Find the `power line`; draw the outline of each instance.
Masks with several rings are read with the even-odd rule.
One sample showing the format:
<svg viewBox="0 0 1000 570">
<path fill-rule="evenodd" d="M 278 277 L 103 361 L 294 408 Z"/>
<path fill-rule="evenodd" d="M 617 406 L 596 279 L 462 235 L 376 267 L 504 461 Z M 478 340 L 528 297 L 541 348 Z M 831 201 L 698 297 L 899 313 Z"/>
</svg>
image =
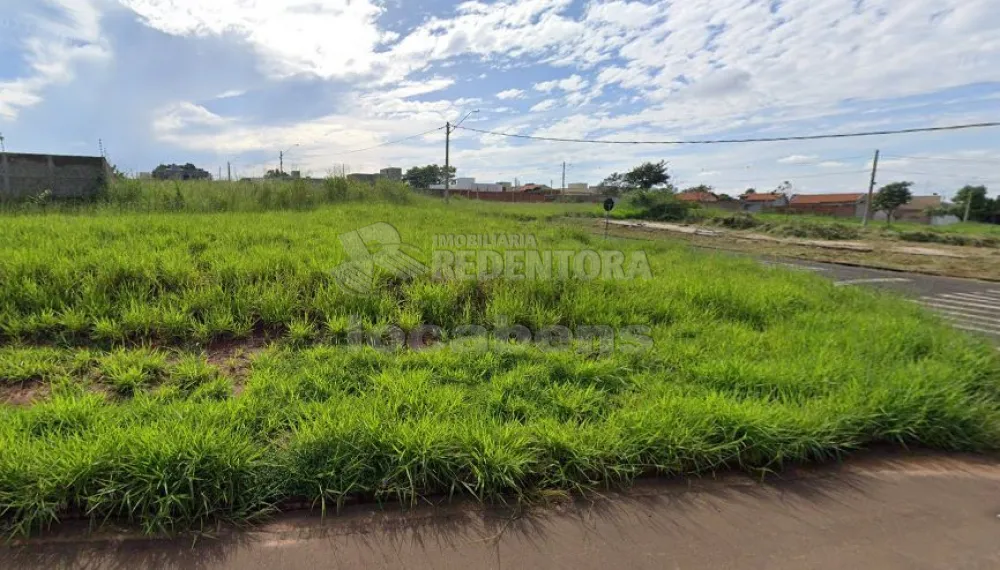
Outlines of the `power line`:
<svg viewBox="0 0 1000 570">
<path fill-rule="evenodd" d="M 892 158 L 904 159 L 921 160 L 944 161 L 949 161 L 966 162 L 991 164 L 996 165 L 1000 164 L 1000 159 L 968 159 L 948 157 L 911 156 L 895 155 L 887 155 L 887 157 Z"/>
<path fill-rule="evenodd" d="M 829 139 L 862 137 L 930 132 L 962 130 L 969 129 L 995 127 L 1000 126 L 1000 122 L 988 122 L 982 123 L 965 124 L 937 127 L 925 127 L 904 129 L 811 135 L 797 136 L 730 139 L 721 139 L 657 141 L 618 141 L 594 139 L 582 139 L 547 137 L 488 131 L 463 126 L 459 128 L 473 132 L 490 135 L 533 140 L 556 142 L 627 145 L 701 145 L 795 141 Z"/>
<path fill-rule="evenodd" d="M 996 180 L 997 177 L 968 176 L 957 174 L 946 174 L 934 173 L 904 169 L 900 169 L 892 167 L 885 167 L 880 169 L 880 171 L 887 171 L 891 172 L 895 175 L 912 175 L 910 174 L 942 178 L 946 178 L 970 180 L 989 181 Z"/>
<path fill-rule="evenodd" d="M 441 126 L 424 132 L 409 136 L 403 138 L 385 142 L 374 146 L 337 153 L 328 156 L 339 156 L 367 151 L 403 142 L 417 138 L 445 129 L 445 127 Z"/>
<path fill-rule="evenodd" d="M 804 178 L 820 178 L 839 175 L 856 174 L 870 172 L 866 168 L 865 170 L 843 171 L 838 171 L 806 175 L 797 175 L 791 176 L 779 174 L 774 176 L 748 179 L 728 179 L 716 180 L 709 176 L 704 177 L 708 182 L 719 183 L 755 182 L 775 180 L 786 180 L 793 181 Z"/>
</svg>

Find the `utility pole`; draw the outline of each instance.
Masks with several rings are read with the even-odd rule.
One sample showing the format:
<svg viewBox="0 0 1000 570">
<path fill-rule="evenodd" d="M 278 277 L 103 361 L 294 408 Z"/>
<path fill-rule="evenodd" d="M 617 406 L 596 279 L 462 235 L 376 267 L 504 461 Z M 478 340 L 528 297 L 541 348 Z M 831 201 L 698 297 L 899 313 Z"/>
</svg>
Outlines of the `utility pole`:
<svg viewBox="0 0 1000 570">
<path fill-rule="evenodd" d="M 279 174 L 283 174 L 283 158 L 284 152 L 280 150 L 279 155 Z"/>
<path fill-rule="evenodd" d="M 962 222 L 968 222 L 970 215 L 971 210 L 972 194 L 971 190 L 967 193 L 967 197 L 966 201 L 964 214 Z"/>
<path fill-rule="evenodd" d="M 444 176 L 445 177 L 444 188 L 444 199 L 446 203 L 449 202 L 450 174 L 450 144 L 451 124 L 450 121 L 446 123 L 446 150 Z"/>
<path fill-rule="evenodd" d="M 562 192 L 565 196 L 566 190 L 566 164 L 565 160 L 562 164 Z"/>
<path fill-rule="evenodd" d="M 873 197 L 874 195 L 874 189 L 876 182 L 877 171 L 880 151 L 876 149 L 874 156 L 873 166 L 871 176 L 867 199 L 865 208 L 865 212 L 863 222 L 863 227 L 867 227 L 868 224 L 871 218 Z"/>
<path fill-rule="evenodd" d="M 5 150 L 4 141 L 4 137 L 1 132 L 0 135 L 0 152 L 6 152 Z"/>
<path fill-rule="evenodd" d="M 232 182 L 231 162 L 227 161 L 227 181 Z"/>
<path fill-rule="evenodd" d="M 464 117 L 462 117 L 453 127 L 450 122 L 446 122 L 446 145 L 445 168 L 444 177 L 445 175 L 445 185 L 444 196 L 445 202 L 449 202 L 450 176 L 450 135 L 455 129 L 459 128 L 461 124 L 473 114 L 479 113 L 478 109 L 468 112 Z"/>
</svg>

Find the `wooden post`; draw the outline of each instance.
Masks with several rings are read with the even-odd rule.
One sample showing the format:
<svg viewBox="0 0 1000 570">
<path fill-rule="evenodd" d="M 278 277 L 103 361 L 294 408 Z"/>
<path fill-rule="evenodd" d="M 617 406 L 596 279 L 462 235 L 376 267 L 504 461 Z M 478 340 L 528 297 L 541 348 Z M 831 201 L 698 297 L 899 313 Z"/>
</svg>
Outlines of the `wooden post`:
<svg viewBox="0 0 1000 570">
<path fill-rule="evenodd" d="M 868 194 L 863 222 L 863 227 L 867 227 L 868 224 L 871 218 L 872 210 L 872 204 L 876 179 L 879 156 L 879 150 L 876 150 L 875 152 Z"/>
</svg>

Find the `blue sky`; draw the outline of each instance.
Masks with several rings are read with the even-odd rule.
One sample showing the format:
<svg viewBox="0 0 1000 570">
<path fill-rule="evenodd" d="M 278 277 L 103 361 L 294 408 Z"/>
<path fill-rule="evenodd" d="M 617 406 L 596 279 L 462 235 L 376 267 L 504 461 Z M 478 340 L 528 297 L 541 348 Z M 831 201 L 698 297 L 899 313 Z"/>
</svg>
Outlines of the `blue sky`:
<svg viewBox="0 0 1000 570">
<path fill-rule="evenodd" d="M 433 129 L 478 108 L 465 125 L 485 130 L 558 137 L 646 140 L 795 135 L 1000 120 L 1000 15 L 993 0 L 690 0 L 675 2 L 538 0 L 452 3 L 433 0 L 11 0 L 0 23 L 0 130 L 10 151 L 95 154 L 101 138 L 112 161 L 125 171 L 149 171 L 161 162 L 193 162 L 216 173 L 229 160 L 239 175 L 256 175 L 277 165 L 278 152 L 290 148 L 285 166 L 320 176 L 345 167 L 350 173 L 443 162 L 444 132 L 362 152 L 349 152 Z M 748 187 L 767 190 L 788 179 L 798 192 L 864 191 L 873 150 L 884 152 L 879 182 L 913 180 L 919 193 L 950 195 L 964 183 L 988 184 L 993 195 L 1000 191 L 1000 129 L 845 140 L 702 147 L 592 145 L 522 141 L 459 130 L 453 137 L 452 159 L 460 174 L 484 181 L 559 182 L 563 160 L 568 163 L 568 182 L 594 182 L 646 160 L 668 160 L 679 186 L 704 183 L 734 194 Z"/>
</svg>

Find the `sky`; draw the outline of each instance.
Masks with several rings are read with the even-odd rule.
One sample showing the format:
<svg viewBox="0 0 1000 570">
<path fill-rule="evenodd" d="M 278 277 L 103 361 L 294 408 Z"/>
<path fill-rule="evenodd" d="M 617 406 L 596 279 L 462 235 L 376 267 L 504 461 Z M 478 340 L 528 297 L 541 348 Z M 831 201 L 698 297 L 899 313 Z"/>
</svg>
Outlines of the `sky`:
<svg viewBox="0 0 1000 570">
<path fill-rule="evenodd" d="M 98 155 L 100 140 L 110 161 L 127 173 L 148 172 L 161 163 L 195 163 L 216 175 L 230 163 L 236 176 L 259 176 L 286 152 L 285 167 L 315 176 L 444 162 L 444 124 L 472 113 L 462 126 L 493 132 L 553 137 L 644 141 L 800 135 L 935 126 L 1000 120 L 1000 13 L 994 0 L 711 0 L 660 1 L 550 0 L 445 2 L 434 0 L 7 0 L 0 21 L 0 128 L 7 151 Z M 882 150 L 878 182 L 914 181 L 916 194 L 952 195 L 963 184 L 986 184 L 992 195 L 1000 194 L 1000 129 L 799 142 L 701 146 L 588 144 L 530 141 L 458 129 L 452 136 L 451 160 L 461 175 L 483 182 L 513 181 L 560 185 L 565 161 L 568 182 L 598 183 L 610 173 L 625 171 L 644 161 L 666 160 L 678 187 L 706 184 L 726 193 L 769 190 L 788 179 L 798 193 L 866 192 L 874 150 Z"/>
</svg>

